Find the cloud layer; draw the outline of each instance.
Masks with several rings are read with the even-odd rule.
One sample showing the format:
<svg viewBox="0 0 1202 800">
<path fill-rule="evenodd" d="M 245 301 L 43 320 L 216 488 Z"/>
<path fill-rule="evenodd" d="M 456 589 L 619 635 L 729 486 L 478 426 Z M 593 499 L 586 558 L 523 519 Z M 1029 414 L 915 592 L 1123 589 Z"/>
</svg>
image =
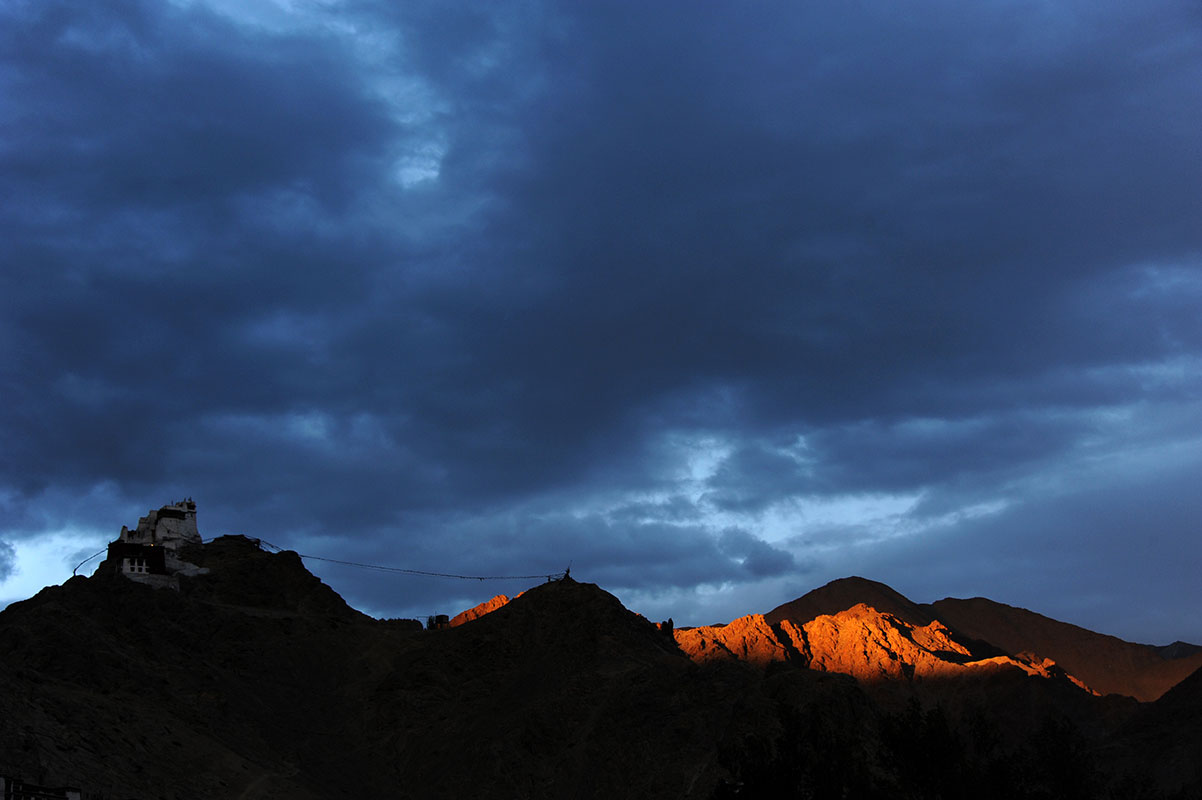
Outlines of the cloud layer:
<svg viewBox="0 0 1202 800">
<path fill-rule="evenodd" d="M 865 4 L 840 9 L 617 4 L 449 8 L 437 3 L 123 1 L 90 8 L 46 0 L 0 5 L 0 193 L 0 375 L 6 400 L 0 413 L 0 539 L 17 544 L 70 530 L 85 551 L 152 507 L 188 494 L 199 500 L 203 533 L 247 532 L 316 555 L 470 574 L 532 574 L 572 566 L 647 613 L 696 623 L 766 609 L 830 578 L 871 568 L 920 600 L 995 585 L 1010 601 L 1131 638 L 1202 638 L 1202 619 L 1171 617 L 1166 607 L 1201 607 L 1197 582 L 1171 571 L 1197 555 L 1193 492 L 1202 436 L 1202 152 L 1202 15 L 1193 4 Z M 385 615 L 420 614 L 484 599 L 477 587 L 323 573 L 352 603 Z"/>
</svg>

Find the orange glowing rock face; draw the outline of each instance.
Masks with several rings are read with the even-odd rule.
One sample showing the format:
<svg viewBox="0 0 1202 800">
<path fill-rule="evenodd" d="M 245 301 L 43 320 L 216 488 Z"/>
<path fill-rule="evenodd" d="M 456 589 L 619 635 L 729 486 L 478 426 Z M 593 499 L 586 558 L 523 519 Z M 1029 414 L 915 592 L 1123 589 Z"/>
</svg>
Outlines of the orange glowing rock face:
<svg viewBox="0 0 1202 800">
<path fill-rule="evenodd" d="M 675 630 L 673 634 L 679 647 L 695 661 L 702 663 L 715 660 L 734 659 L 762 665 L 777 661 L 790 660 L 788 646 L 780 638 L 760 613 L 738 618 L 727 625 L 680 629 Z"/>
<path fill-rule="evenodd" d="M 954 639 L 950 631 L 938 621 L 919 627 L 860 604 L 835 615 L 822 615 L 800 627 L 786 619 L 775 625 L 768 624 L 763 615 L 752 615 L 738 619 L 727 625 L 676 630 L 675 637 L 682 650 L 699 662 L 731 658 L 758 664 L 792 660 L 813 669 L 850 674 L 865 680 L 884 678 L 911 678 L 918 672 L 940 672 L 947 666 L 958 666 L 956 661 L 972 657 L 967 647 Z"/>
<path fill-rule="evenodd" d="M 929 676 L 944 676 L 962 669 L 961 659 L 972 657 L 967 647 L 953 639 L 950 631 L 938 621 L 920 627 L 909 624 L 889 614 L 880 613 L 862 603 L 837 614 L 820 616 L 801 627 L 813 654 L 809 666 L 814 669 L 851 675 L 862 681 L 907 680 Z"/>
<path fill-rule="evenodd" d="M 978 660 L 965 664 L 966 668 L 1010 667 L 1019 669 L 1031 676 L 1054 680 L 1067 680 L 1081 689 L 1095 696 L 1102 696 L 1078 678 L 1068 673 L 1053 660 L 1049 658 L 1043 658 L 1027 653 L 1022 653 L 1015 657 L 1002 656 Z"/>
<path fill-rule="evenodd" d="M 833 615 L 822 615 L 800 626 L 787 619 L 771 625 L 762 614 L 742 617 L 726 625 L 679 629 L 673 632 L 680 649 L 699 663 L 730 658 L 762 666 L 775 662 L 787 661 L 819 671 L 846 674 L 868 684 L 897 681 L 916 682 L 934 678 L 943 679 L 967 675 L 978 669 L 1016 669 L 1028 675 L 1052 679 L 1067 679 L 1089 692 L 1089 688 L 1059 668 L 1051 659 L 999 656 L 979 657 L 944 624 L 936 620 L 920 627 L 861 603 Z"/>
<path fill-rule="evenodd" d="M 470 609 L 463 611 L 450 620 L 449 627 L 455 627 L 483 616 L 504 606 L 510 602 L 510 598 L 502 594 L 494 597 Z"/>
<path fill-rule="evenodd" d="M 929 679 L 944 680 L 1013 670 L 1032 677 L 1069 681 L 1085 691 L 1096 694 L 1088 685 L 1066 672 L 1051 659 L 1024 652 L 1015 656 L 974 653 L 966 642 L 937 618 L 922 626 L 862 602 L 837 613 L 820 615 L 800 626 L 788 618 L 772 624 L 762 613 L 745 616 L 723 625 L 673 629 L 672 635 L 680 649 L 696 663 L 735 660 L 763 667 L 773 663 L 786 662 L 818 671 L 844 674 L 870 685 L 898 682 L 917 684 Z M 501 594 L 453 617 L 449 626 L 457 627 L 504 607 L 511 599 Z"/>
</svg>

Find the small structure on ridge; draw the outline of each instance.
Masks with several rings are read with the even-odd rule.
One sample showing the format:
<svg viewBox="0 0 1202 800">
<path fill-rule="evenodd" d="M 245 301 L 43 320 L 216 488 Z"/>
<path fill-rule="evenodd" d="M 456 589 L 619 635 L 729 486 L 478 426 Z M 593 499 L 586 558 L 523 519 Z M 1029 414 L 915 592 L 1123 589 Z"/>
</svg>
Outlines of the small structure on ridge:
<svg viewBox="0 0 1202 800">
<path fill-rule="evenodd" d="M 209 570 L 183 560 L 179 551 L 185 546 L 202 544 L 196 521 L 196 504 L 190 497 L 182 500 L 151 511 L 139 520 L 136 529 L 132 530 L 123 525 L 118 540 L 109 543 L 107 563 L 114 565 L 118 573 L 131 580 L 157 587 L 179 588 L 178 575 L 188 576 L 204 574 Z"/>
</svg>

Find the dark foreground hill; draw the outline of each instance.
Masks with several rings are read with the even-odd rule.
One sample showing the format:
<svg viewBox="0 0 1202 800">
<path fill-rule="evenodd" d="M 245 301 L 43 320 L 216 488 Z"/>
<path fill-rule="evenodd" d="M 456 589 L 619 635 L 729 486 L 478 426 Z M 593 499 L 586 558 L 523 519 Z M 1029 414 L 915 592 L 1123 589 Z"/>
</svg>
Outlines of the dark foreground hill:
<svg viewBox="0 0 1202 800">
<path fill-rule="evenodd" d="M 703 670 L 679 652 L 671 638 L 595 586 L 567 580 L 537 586 L 493 614 L 452 629 L 425 631 L 420 626 L 373 620 L 353 611 L 306 570 L 295 553 L 263 553 L 249 540 L 229 538 L 189 553 L 189 560 L 212 571 L 207 575 L 182 579 L 180 592 L 141 585 L 104 571 L 51 588 L 0 613 L 0 772 L 35 783 L 78 786 L 92 798 L 709 797 L 736 774 L 746 748 L 766 751 L 779 731 L 777 704 L 759 688 L 764 676 L 739 664 Z M 871 714 L 851 681 L 804 675 L 809 705 L 862 709 L 840 725 Z"/>
<path fill-rule="evenodd" d="M 78 786 L 90 798 L 453 798 L 982 797 L 1015 798 L 1196 797 L 1201 787 L 1182 765 L 1198 740 L 1193 682 L 1148 706 L 1109 703 L 1056 676 L 982 669 L 968 691 L 962 681 L 930 680 L 926 691 L 897 706 L 854 678 L 784 660 L 758 665 L 734 659 L 694 662 L 671 637 L 595 586 L 566 579 L 533 587 L 522 596 L 458 627 L 428 631 L 415 624 L 373 620 L 355 611 L 305 569 L 295 553 L 268 554 L 238 536 L 193 549 L 187 560 L 211 572 L 180 579 L 180 591 L 143 586 L 106 571 L 51 588 L 0 613 L 0 773 L 39 783 Z M 1005 687 L 1005 709 L 990 704 L 991 686 Z M 907 630 L 875 611 L 874 624 Z M 1158 761 L 1154 751 L 1167 741 L 1169 760 Z"/>
</svg>

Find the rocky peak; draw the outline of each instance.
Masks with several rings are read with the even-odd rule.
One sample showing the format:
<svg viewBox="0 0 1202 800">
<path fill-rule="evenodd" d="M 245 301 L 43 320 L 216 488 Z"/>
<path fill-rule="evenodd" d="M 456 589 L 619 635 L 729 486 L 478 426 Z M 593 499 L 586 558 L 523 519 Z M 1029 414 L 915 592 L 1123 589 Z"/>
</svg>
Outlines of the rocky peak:
<svg viewBox="0 0 1202 800">
<path fill-rule="evenodd" d="M 797 649 L 791 634 L 797 628 L 786 620 L 783 624 L 788 626 L 788 632 L 777 626 L 770 625 L 762 614 L 753 614 L 735 620 L 725 625 L 721 625 L 676 629 L 673 634 L 678 646 L 695 661 L 701 663 L 718 660 L 738 660 L 760 665 L 765 665 L 773 662 L 804 661 Z"/>
<path fill-rule="evenodd" d="M 836 614 L 819 616 L 801 627 L 812 655 L 809 666 L 814 669 L 851 675 L 864 682 L 943 676 L 961 670 L 964 664 L 972 660 L 972 654 L 966 645 L 956 640 L 948 629 L 937 621 L 919 626 L 861 603 Z"/>
<path fill-rule="evenodd" d="M 1071 683 L 1086 691 L 1091 691 L 1084 683 L 1063 671 L 1053 660 L 1029 654 L 1014 657 L 994 655 L 992 651 L 975 654 L 970 643 L 936 619 L 920 626 L 860 602 L 835 614 L 823 614 L 799 626 L 788 618 L 771 624 L 765 615 L 748 615 L 725 625 L 678 629 L 673 633 L 680 648 L 696 662 L 735 660 L 762 666 L 775 662 L 788 662 L 814 670 L 849 675 L 864 684 L 911 683 L 934 679 L 942 680 L 1011 669 L 1016 676 L 1026 675 Z"/>
<path fill-rule="evenodd" d="M 1155 700 L 1202 665 L 1202 647 L 1180 642 L 1164 647 L 1133 643 L 1049 618 L 1026 609 L 1011 606 L 977 596 L 970 599 L 942 599 L 930 605 L 941 620 L 966 636 L 987 641 L 1013 656 L 1026 652 L 1049 658 L 1102 694 L 1122 694 L 1147 702 Z"/>
<path fill-rule="evenodd" d="M 768 612 L 765 617 L 770 624 L 787 619 L 800 626 L 821 615 L 833 615 L 862 603 L 883 613 L 889 614 L 914 626 L 928 625 L 934 618 L 929 608 L 915 603 L 887 585 L 857 576 L 852 576 L 830 582 Z"/>
<path fill-rule="evenodd" d="M 479 618 L 500 608 L 509 603 L 510 599 L 507 595 L 501 594 L 481 603 L 474 607 L 461 612 L 451 619 L 449 623 L 450 627 L 456 627 Z"/>
</svg>

